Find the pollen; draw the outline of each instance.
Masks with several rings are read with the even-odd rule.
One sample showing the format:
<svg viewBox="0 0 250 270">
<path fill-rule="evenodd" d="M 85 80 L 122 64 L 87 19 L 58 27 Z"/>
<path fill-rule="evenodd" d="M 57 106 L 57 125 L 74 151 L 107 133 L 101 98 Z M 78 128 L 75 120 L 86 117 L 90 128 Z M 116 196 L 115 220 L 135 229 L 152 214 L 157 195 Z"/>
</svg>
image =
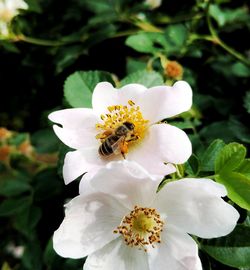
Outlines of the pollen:
<svg viewBox="0 0 250 270">
<path fill-rule="evenodd" d="M 135 104 L 132 100 L 128 100 L 128 105 L 113 105 L 108 107 L 107 109 L 109 113 L 100 115 L 102 122 L 96 124 L 96 128 L 99 132 L 96 137 L 102 141 L 108 136 L 110 135 L 110 131 L 113 131 L 124 123 L 127 122 L 134 124 L 133 137 L 137 139 L 130 142 L 127 144 L 132 144 L 139 140 L 143 138 L 147 129 L 149 121 L 144 119 L 140 107 Z"/>
<path fill-rule="evenodd" d="M 161 243 L 161 233 L 163 229 L 164 222 L 162 221 L 160 216 L 157 211 L 153 208 L 147 208 L 143 207 L 135 206 L 133 210 L 127 215 L 123 219 L 121 223 L 112 233 L 120 233 L 123 237 L 126 244 L 131 247 L 136 247 L 141 250 L 147 252 L 147 248 L 150 246 L 154 248 L 156 244 Z"/>
</svg>

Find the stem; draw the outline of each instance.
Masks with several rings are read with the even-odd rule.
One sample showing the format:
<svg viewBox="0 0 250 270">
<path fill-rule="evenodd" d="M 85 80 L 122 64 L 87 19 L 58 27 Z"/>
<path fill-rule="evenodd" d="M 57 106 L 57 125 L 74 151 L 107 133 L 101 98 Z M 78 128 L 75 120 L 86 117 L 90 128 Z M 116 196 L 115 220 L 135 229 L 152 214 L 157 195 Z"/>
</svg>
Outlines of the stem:
<svg viewBox="0 0 250 270">
<path fill-rule="evenodd" d="M 15 41 L 22 41 L 36 45 L 47 46 L 61 46 L 70 43 L 69 41 L 57 41 L 47 40 L 39 39 L 31 37 L 28 37 L 23 35 L 19 35 L 15 37 Z"/>
<path fill-rule="evenodd" d="M 226 51 L 237 59 L 244 63 L 245 64 L 249 66 L 250 66 L 250 61 L 249 61 L 240 53 L 229 46 L 220 39 L 214 27 L 213 26 L 210 15 L 209 16 L 209 11 L 210 1 L 209 1 L 207 6 L 206 15 L 207 24 L 211 35 L 213 39 L 213 43 L 214 42 L 220 46 Z"/>
</svg>

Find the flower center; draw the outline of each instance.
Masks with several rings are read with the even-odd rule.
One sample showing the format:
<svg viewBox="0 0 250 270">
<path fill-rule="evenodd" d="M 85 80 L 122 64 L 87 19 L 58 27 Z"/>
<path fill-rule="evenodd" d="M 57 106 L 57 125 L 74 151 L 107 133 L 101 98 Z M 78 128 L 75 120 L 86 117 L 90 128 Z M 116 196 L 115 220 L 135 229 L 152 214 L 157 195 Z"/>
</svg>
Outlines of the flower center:
<svg viewBox="0 0 250 270">
<path fill-rule="evenodd" d="M 100 116 L 102 123 L 97 123 L 96 126 L 97 130 L 100 131 L 95 137 L 103 143 L 106 138 L 113 134 L 124 137 L 124 141 L 130 145 L 143 138 L 147 129 L 149 121 L 144 119 L 139 107 L 131 100 L 129 100 L 127 105 L 115 105 L 107 107 L 109 113 Z M 133 128 L 129 128 L 125 126 L 125 130 L 127 129 L 129 132 L 120 133 L 121 129 L 121 126 L 131 124 Z"/>
<path fill-rule="evenodd" d="M 154 249 L 154 243 L 160 243 L 161 241 L 160 235 L 162 231 L 164 223 L 161 219 L 155 208 L 146 208 L 135 206 L 133 210 L 127 215 L 123 219 L 121 223 L 113 233 L 119 233 L 123 236 L 125 243 L 129 246 L 133 247 L 137 247 L 147 252 L 147 246 L 151 245 Z"/>
</svg>

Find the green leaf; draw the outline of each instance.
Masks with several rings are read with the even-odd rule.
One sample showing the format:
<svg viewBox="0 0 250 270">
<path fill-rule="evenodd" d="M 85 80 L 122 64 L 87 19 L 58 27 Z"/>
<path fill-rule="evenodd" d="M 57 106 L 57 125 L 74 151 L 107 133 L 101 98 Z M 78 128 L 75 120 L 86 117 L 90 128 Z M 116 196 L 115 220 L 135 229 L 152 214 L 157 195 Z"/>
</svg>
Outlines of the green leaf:
<svg viewBox="0 0 250 270">
<path fill-rule="evenodd" d="M 31 190 L 31 187 L 27 181 L 27 177 L 24 176 L 20 174 L 16 175 L 1 175 L 0 188 L 0 195 L 2 195 L 7 197 L 11 196 L 15 196 L 27 191 Z"/>
<path fill-rule="evenodd" d="M 223 171 L 221 174 L 215 177 L 215 180 L 225 186 L 228 192 L 228 197 L 242 208 L 249 210 L 250 210 L 250 198 L 249 193 L 250 195 L 250 178 L 240 173 L 236 172 L 229 172 Z"/>
<path fill-rule="evenodd" d="M 127 61 L 127 65 L 126 70 L 127 68 L 127 74 L 128 74 L 139 71 L 140 70 L 145 70 L 146 68 L 146 63 L 141 61 L 130 58 Z"/>
<path fill-rule="evenodd" d="M 185 171 L 186 171 L 191 178 L 191 176 L 195 176 L 199 173 L 200 169 L 200 163 L 197 157 L 193 153 L 192 155 L 189 159 L 185 165 L 186 165 Z"/>
<path fill-rule="evenodd" d="M 165 33 L 166 38 L 168 42 L 169 42 L 173 45 L 179 47 L 179 48 L 183 46 L 187 39 L 188 33 L 187 28 L 182 24 L 174 24 L 176 25 L 171 25 L 166 28 Z"/>
<path fill-rule="evenodd" d="M 163 85 L 164 83 L 162 76 L 158 73 L 154 71 L 149 72 L 144 70 L 142 71 L 138 71 L 131 74 L 126 77 L 120 82 L 121 86 L 123 86 L 130 83 L 136 83 L 141 84 L 148 88 L 159 85 Z"/>
<path fill-rule="evenodd" d="M 34 229 L 41 218 L 42 214 L 41 209 L 37 207 L 30 205 L 32 206 L 28 206 L 28 208 L 19 213 L 15 216 L 14 225 L 15 229 L 22 233 L 28 238 L 32 239 L 32 238 L 34 235 L 33 229 Z"/>
<path fill-rule="evenodd" d="M 245 143 L 250 143 L 250 128 L 246 125 L 243 124 L 237 117 L 233 116 L 231 116 L 228 122 L 228 126 L 231 131 L 235 136 L 237 139 Z"/>
<path fill-rule="evenodd" d="M 22 257 L 22 263 L 24 266 L 25 267 L 21 269 L 31 270 L 35 270 L 33 269 L 40 270 L 42 269 L 42 251 L 38 239 L 37 239 L 27 244 L 29 245 L 25 246 L 25 251 L 23 256 Z"/>
<path fill-rule="evenodd" d="M 159 44 L 162 49 L 164 49 L 167 45 L 167 43 L 165 38 L 163 34 L 161 33 L 142 32 L 144 33 L 137 33 L 139 34 L 129 36 L 126 40 L 125 44 L 130 47 L 139 52 L 146 53 L 150 53 L 154 54 L 154 53 L 159 51 Z"/>
<path fill-rule="evenodd" d="M 27 196 L 29 197 L 24 197 L 16 199 L 12 199 L 12 198 L 4 200 L 0 205 L 0 217 L 3 216 L 9 216 L 14 215 L 21 212 L 24 209 L 28 207 L 31 203 L 32 202 L 31 197 Z"/>
<path fill-rule="evenodd" d="M 223 148 L 215 160 L 215 173 L 219 173 L 227 171 L 232 171 L 237 168 L 244 159 L 246 155 L 246 149 L 243 145 L 236 143 L 230 143 Z"/>
<path fill-rule="evenodd" d="M 92 94 L 92 93 L 94 89 L 97 84 L 98 83 L 102 81 L 107 81 L 113 83 L 112 76 L 110 73 L 102 71 L 86 71 L 88 72 L 81 71 L 77 71 L 68 77 L 65 82 L 64 87 L 64 95 L 68 103 L 73 107 L 84 107 L 91 108 Z"/>
<path fill-rule="evenodd" d="M 244 78 L 248 78 L 250 75 L 250 68 L 243 64 L 244 63 L 238 62 L 234 64 L 233 64 L 231 68 L 232 74 L 236 76 Z"/>
<path fill-rule="evenodd" d="M 246 176 L 250 178 L 250 159 L 245 159 L 240 165 L 237 169 L 237 173 L 238 172 L 245 175 Z"/>
<path fill-rule="evenodd" d="M 233 267 L 242 268 L 250 268 L 250 227 L 241 225 L 238 225 L 232 233 L 227 236 L 213 239 L 209 240 L 203 240 L 200 247 L 212 257 L 222 263 Z"/>
<path fill-rule="evenodd" d="M 203 171 L 207 172 L 214 171 L 215 161 L 216 158 L 218 154 L 225 145 L 225 144 L 222 140 L 218 139 L 216 140 L 214 140 L 209 146 L 204 153 L 201 158 L 200 170 Z"/>
</svg>

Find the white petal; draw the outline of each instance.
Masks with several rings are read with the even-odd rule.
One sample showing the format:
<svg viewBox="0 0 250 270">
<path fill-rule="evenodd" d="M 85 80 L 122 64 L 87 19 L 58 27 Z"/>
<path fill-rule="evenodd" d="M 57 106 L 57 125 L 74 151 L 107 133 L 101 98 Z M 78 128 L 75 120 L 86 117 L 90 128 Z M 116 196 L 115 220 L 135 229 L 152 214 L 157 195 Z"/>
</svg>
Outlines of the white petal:
<svg viewBox="0 0 250 270">
<path fill-rule="evenodd" d="M 166 228 L 161 235 L 161 243 L 157 244 L 156 248 L 152 248 L 148 251 L 149 257 L 149 266 L 151 270 L 157 269 L 184 270 L 202 270 L 201 264 L 198 255 L 198 248 L 195 242 L 189 235 L 179 231 L 171 225 L 166 224 Z"/>
<path fill-rule="evenodd" d="M 124 241 L 120 238 L 118 238 L 101 249 L 89 256 L 86 261 L 84 266 L 84 270 L 143 270 L 149 270 L 147 258 L 147 254 L 144 251 L 129 247 L 125 245 Z M 158 268 L 153 268 L 156 269 Z"/>
<path fill-rule="evenodd" d="M 102 83 L 98 83 L 93 92 L 92 99 L 92 105 L 93 109 L 97 115 L 100 115 L 104 113 L 107 113 L 107 107 L 113 105 L 128 105 L 128 100 L 132 100 L 136 103 L 140 95 L 146 91 L 146 89 L 143 85 L 137 84 L 129 84 L 119 89 L 114 88 L 111 83 L 105 82 L 100 82 Z"/>
<path fill-rule="evenodd" d="M 153 87 L 147 90 L 141 97 L 139 104 L 144 118 L 150 120 L 151 124 L 157 122 L 165 118 L 168 118 L 177 115 L 190 109 L 192 104 L 192 91 L 190 86 L 187 82 L 183 81 L 177 81 L 172 87 L 168 86 L 159 86 Z"/>
<path fill-rule="evenodd" d="M 77 149 L 84 147 L 88 147 L 98 145 L 98 141 L 95 137 L 98 132 L 97 131 L 95 126 L 98 122 L 98 117 L 94 114 L 92 109 L 82 108 L 76 108 L 74 109 L 67 109 L 53 112 L 49 115 L 49 119 L 54 122 L 58 124 L 62 125 L 62 128 L 55 124 L 53 127 L 56 134 L 61 141 L 65 144 L 72 148 Z"/>
<path fill-rule="evenodd" d="M 169 183 L 157 194 L 156 200 L 158 201 L 156 206 L 161 212 L 165 212 L 167 216 L 167 220 L 169 224 L 173 224 L 184 231 L 198 236 L 204 238 L 209 238 L 218 237 L 226 235 L 232 231 L 236 225 L 239 215 L 239 214 L 234 207 L 224 201 L 221 197 L 226 195 L 226 191 L 223 185 L 216 183 L 209 179 L 197 179 L 188 178 Z"/>
<path fill-rule="evenodd" d="M 125 160 L 125 161 L 110 162 L 107 166 L 102 168 L 90 179 L 83 178 L 80 185 L 80 193 L 83 193 L 87 187 L 85 183 L 90 184 L 94 190 L 110 194 L 118 200 L 128 208 L 133 209 L 135 205 L 149 206 L 154 199 L 156 195 L 156 191 L 159 184 L 161 178 L 156 179 L 147 173 L 144 168 L 143 168 L 134 162 L 129 162 Z"/>
<path fill-rule="evenodd" d="M 66 109 L 57 111 L 51 113 L 48 117 L 51 121 L 55 123 L 60 124 L 65 128 L 70 129 L 79 129 L 83 128 L 87 130 L 88 131 L 92 131 L 95 129 L 95 125 L 98 121 L 99 118 L 95 115 L 92 109 L 86 108 L 74 108 L 70 109 Z"/>
<path fill-rule="evenodd" d="M 83 173 L 88 172 L 96 171 L 103 166 L 109 161 L 107 160 L 101 159 L 98 153 L 98 149 L 96 147 L 92 147 L 90 148 L 86 148 L 79 150 L 68 152 L 65 157 L 63 168 L 63 175 L 65 183 L 66 184 L 70 183 L 78 177 L 82 175 Z"/>
<path fill-rule="evenodd" d="M 99 249 L 119 236 L 119 235 L 112 232 L 117 227 L 128 210 L 121 205 L 112 197 L 102 193 L 97 193 L 87 196 L 79 196 L 70 201 L 66 206 L 65 217 L 62 223 L 53 236 L 53 246 L 56 252 L 62 257 L 79 258 L 84 257 Z"/>
<path fill-rule="evenodd" d="M 97 133 L 96 130 L 94 134 L 94 131 L 90 132 L 87 130 L 83 128 L 75 129 L 70 129 L 62 128 L 54 124 L 53 128 L 55 133 L 60 140 L 66 145 L 74 149 L 79 149 L 85 147 L 90 147 L 90 146 L 94 147 L 100 145 L 98 141 L 95 137 Z"/>
<path fill-rule="evenodd" d="M 155 174 L 159 174 L 164 175 L 175 172 L 175 169 L 173 165 L 169 164 L 167 166 L 163 163 L 170 163 L 177 164 L 184 163 L 190 156 L 192 152 L 192 148 L 191 143 L 186 133 L 179 129 L 173 126 L 166 124 L 157 124 L 149 127 L 148 133 L 141 143 L 127 154 L 127 159 L 135 161 L 146 168 L 150 173 Z"/>
</svg>

